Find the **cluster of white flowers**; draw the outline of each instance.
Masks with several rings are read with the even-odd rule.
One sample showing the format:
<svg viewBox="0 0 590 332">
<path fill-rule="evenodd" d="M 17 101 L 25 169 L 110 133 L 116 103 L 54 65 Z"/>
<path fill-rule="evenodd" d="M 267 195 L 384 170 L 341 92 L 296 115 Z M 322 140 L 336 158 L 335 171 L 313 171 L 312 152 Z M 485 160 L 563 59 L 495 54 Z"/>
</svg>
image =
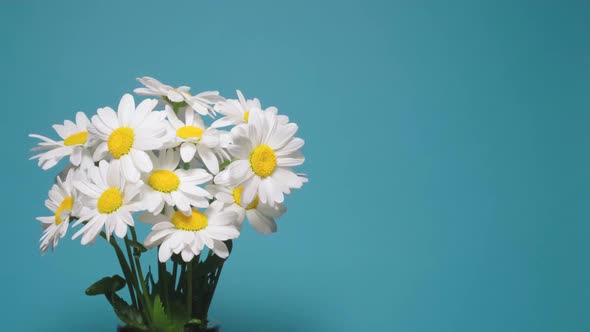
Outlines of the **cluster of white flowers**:
<svg viewBox="0 0 590 332">
<path fill-rule="evenodd" d="M 144 242 L 147 248 L 159 246 L 158 259 L 164 263 L 174 254 L 180 254 L 187 263 L 206 246 L 220 257 L 226 258 L 229 253 L 224 241 L 237 238 L 245 217 L 259 233 L 267 234 L 277 231 L 275 219 L 285 213 L 284 195 L 308 181 L 304 175 L 295 173 L 292 168 L 305 162 L 300 150 L 305 142 L 295 136 L 298 127 L 274 107 L 263 109 L 258 99 L 246 100 L 239 90 L 237 100 L 225 99 L 215 90 L 192 95 L 186 86 L 174 88 L 149 77 L 137 79 L 145 86 L 134 90 L 135 94 L 159 98 L 142 100 L 137 106 L 132 95 L 124 94 L 116 111 L 109 107 L 99 108 L 91 120 L 82 112 L 76 113 L 76 122 L 68 121 L 53 127 L 62 140 L 56 141 L 40 135 L 29 135 L 42 141 L 32 151 L 42 151 L 33 157 L 45 171 L 69 155 L 70 162 L 49 193 L 46 206 L 54 215 L 38 218 L 44 228 L 40 248 L 43 253 L 49 248 L 53 249 L 66 234 L 72 220 L 72 228 L 81 225 L 72 238 L 81 237 L 81 244 L 93 243 L 102 231 L 108 240 L 113 234 L 120 238 L 127 237 L 128 227 L 134 227 L 133 213 L 138 213 L 137 220 L 153 225 Z M 215 118 L 219 114 L 223 115 L 207 126 L 201 116 Z"/>
</svg>

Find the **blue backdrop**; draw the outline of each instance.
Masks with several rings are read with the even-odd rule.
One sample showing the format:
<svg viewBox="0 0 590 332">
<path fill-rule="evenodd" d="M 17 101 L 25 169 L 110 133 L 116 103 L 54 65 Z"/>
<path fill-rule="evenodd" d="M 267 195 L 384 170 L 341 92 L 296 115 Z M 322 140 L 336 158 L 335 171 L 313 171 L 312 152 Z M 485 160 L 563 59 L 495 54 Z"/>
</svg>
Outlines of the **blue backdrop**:
<svg viewBox="0 0 590 332">
<path fill-rule="evenodd" d="M 309 174 L 310 182 L 287 199 L 289 211 L 279 222 L 279 233 L 264 238 L 247 227 L 224 271 L 211 312 L 227 331 L 454 331 L 590 331 L 590 130 L 590 8 L 585 1 L 275 1 L 3 1 L 0 7 L 2 126 L 2 222 L 1 247 L 2 323 L 5 331 L 114 331 L 117 320 L 104 298 L 86 298 L 83 290 L 96 279 L 119 271 L 113 252 L 103 243 L 82 248 L 77 241 L 63 240 L 55 253 L 39 257 L 40 224 L 33 218 L 48 214 L 43 204 L 57 168 L 43 173 L 29 157 L 34 142 L 26 134 L 54 135 L 50 126 L 83 110 L 90 114 L 104 105 L 116 106 L 120 96 L 138 86 L 134 78 L 148 74 L 173 85 L 191 85 L 194 91 L 216 89 L 231 97 L 237 87 L 248 96 L 258 96 L 266 106 L 275 105 L 300 126 L 299 136 L 305 139 L 306 164 L 300 169 Z"/>
</svg>

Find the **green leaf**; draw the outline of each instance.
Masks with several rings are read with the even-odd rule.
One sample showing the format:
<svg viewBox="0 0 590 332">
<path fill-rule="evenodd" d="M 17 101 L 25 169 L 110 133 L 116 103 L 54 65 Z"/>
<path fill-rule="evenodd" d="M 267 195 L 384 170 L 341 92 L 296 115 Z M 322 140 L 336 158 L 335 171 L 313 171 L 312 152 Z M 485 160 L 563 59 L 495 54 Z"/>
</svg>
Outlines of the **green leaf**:
<svg viewBox="0 0 590 332">
<path fill-rule="evenodd" d="M 106 294 L 104 295 L 112 294 L 121 289 L 125 287 L 126 282 L 121 276 L 117 275 L 113 275 L 112 277 L 107 277 L 103 278 L 96 282 L 86 289 L 85 294 L 91 296 Z"/>
<path fill-rule="evenodd" d="M 223 265 L 226 259 L 221 258 L 214 254 L 209 256 L 206 260 L 198 265 L 198 269 L 196 271 L 196 275 L 203 275 L 215 272 L 215 270 Z M 228 248 L 230 255 L 233 247 L 232 239 L 224 242 Z"/>
<path fill-rule="evenodd" d="M 169 310 L 171 319 L 180 324 L 181 326 L 185 324 L 190 318 L 186 305 L 184 296 L 176 299 L 169 304 L 170 308 Z"/>
<path fill-rule="evenodd" d="M 156 283 L 153 277 L 152 270 L 151 272 L 151 267 L 152 266 L 148 267 L 148 272 L 146 275 L 146 281 L 148 284 L 150 290 L 151 288 L 151 290 L 152 295 L 155 291 L 154 289 L 156 285 Z"/>
<path fill-rule="evenodd" d="M 114 310 L 119 319 L 127 325 L 141 330 L 148 331 L 148 327 L 146 326 L 142 316 L 137 310 L 116 294 L 112 292 L 107 298 L 113 307 Z"/>
<path fill-rule="evenodd" d="M 162 303 L 159 295 L 156 295 L 153 305 L 152 318 L 152 323 L 150 327 L 150 331 L 167 332 L 176 332 L 181 331 L 183 327 L 186 322 L 186 318 L 183 317 L 179 319 L 172 318 L 170 314 L 167 314 Z"/>
<path fill-rule="evenodd" d="M 131 247 L 142 253 L 146 252 L 148 249 L 142 244 L 136 241 L 129 239 L 126 240 Z"/>
<path fill-rule="evenodd" d="M 185 101 L 179 102 L 173 102 L 165 96 L 163 98 L 165 102 L 166 102 L 171 105 L 175 113 L 178 113 L 179 110 L 184 107 L 188 106 L 188 105 Z"/>
<path fill-rule="evenodd" d="M 165 312 L 163 304 L 160 299 L 160 295 L 156 295 L 153 304 L 153 308 L 151 318 L 152 316 L 152 323 L 154 328 L 160 328 L 160 329 L 168 327 L 170 325 L 170 321 L 168 317 Z"/>
<path fill-rule="evenodd" d="M 232 161 L 231 160 L 227 160 L 220 164 L 219 169 L 221 171 L 225 169 L 229 164 L 231 164 Z"/>
<path fill-rule="evenodd" d="M 171 260 L 175 263 L 180 264 L 180 265 L 185 264 L 185 263 L 182 258 L 180 254 L 174 254 L 171 256 Z"/>
</svg>

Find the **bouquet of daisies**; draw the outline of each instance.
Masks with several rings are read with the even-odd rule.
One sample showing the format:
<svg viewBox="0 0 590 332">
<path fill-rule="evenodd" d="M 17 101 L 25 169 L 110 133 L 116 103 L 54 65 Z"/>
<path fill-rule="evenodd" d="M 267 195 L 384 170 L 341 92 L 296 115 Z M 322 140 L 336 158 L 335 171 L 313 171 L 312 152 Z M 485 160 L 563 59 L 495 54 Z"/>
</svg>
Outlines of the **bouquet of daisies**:
<svg viewBox="0 0 590 332">
<path fill-rule="evenodd" d="M 86 289 L 87 295 L 104 295 L 127 328 L 143 331 L 160 331 L 207 330 L 208 310 L 224 263 L 232 249 L 232 240 L 238 237 L 245 218 L 260 234 L 276 233 L 277 227 L 275 220 L 285 212 L 284 195 L 308 181 L 303 174 L 295 173 L 291 167 L 302 165 L 305 160 L 300 151 L 305 141 L 294 136 L 299 128 L 273 106 L 263 109 L 258 98 L 248 100 L 237 90 L 238 99 L 225 99 L 215 90 L 192 95 L 186 86 L 174 88 L 149 77 L 138 78 L 143 87 L 133 90 L 137 95 L 152 97 L 137 104 L 133 96 L 127 93 L 122 97 L 116 111 L 110 107 L 99 108 L 90 120 L 83 112 L 76 113 L 75 122 L 69 120 L 53 127 L 60 139 L 55 140 L 39 135 L 29 135 L 41 141 L 31 150 L 40 152 L 33 157 L 44 171 L 53 167 L 67 156 L 70 162 L 56 179 L 45 203 L 52 215 L 38 218 L 43 228 L 40 247 L 42 253 L 55 248 L 72 226 L 73 239 L 80 239 L 82 246 L 104 240 L 112 246 L 121 266 L 122 274 L 103 278 Z M 157 269 L 145 271 L 141 264 L 142 253 L 157 247 Z M 136 220 L 149 225 L 152 229 L 144 240 L 138 239 L 135 228 Z M 117 293 L 127 287 L 128 300 Z"/>
</svg>

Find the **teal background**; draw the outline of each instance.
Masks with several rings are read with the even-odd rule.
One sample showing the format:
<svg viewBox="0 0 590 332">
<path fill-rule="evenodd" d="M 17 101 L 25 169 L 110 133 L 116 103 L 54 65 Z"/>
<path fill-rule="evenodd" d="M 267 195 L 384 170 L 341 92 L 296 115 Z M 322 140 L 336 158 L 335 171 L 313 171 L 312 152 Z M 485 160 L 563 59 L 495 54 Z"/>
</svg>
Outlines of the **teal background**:
<svg viewBox="0 0 590 332">
<path fill-rule="evenodd" d="M 113 331 L 118 321 L 103 298 L 86 298 L 83 290 L 96 279 L 119 272 L 113 252 L 103 242 L 86 248 L 66 238 L 54 253 L 40 257 L 37 247 L 40 227 L 34 218 L 48 214 L 43 203 L 57 168 L 44 173 L 28 158 L 34 142 L 27 134 L 55 135 L 50 127 L 82 110 L 90 114 L 104 105 L 116 106 L 120 96 L 138 86 L 134 77 L 149 75 L 173 85 L 190 85 L 194 90 L 217 89 L 230 98 L 238 87 L 249 97 L 258 96 L 266 106 L 275 105 L 299 125 L 307 162 L 300 170 L 309 174 L 310 182 L 287 199 L 289 211 L 279 222 L 279 233 L 264 238 L 247 227 L 225 269 L 210 313 L 223 323 L 223 331 L 590 331 L 590 210 L 590 88 L 590 6 L 583 1 L 190 1 L 2 1 L 0 8 L 2 127 L 2 159 L 1 316 L 5 331 Z"/>
</svg>

